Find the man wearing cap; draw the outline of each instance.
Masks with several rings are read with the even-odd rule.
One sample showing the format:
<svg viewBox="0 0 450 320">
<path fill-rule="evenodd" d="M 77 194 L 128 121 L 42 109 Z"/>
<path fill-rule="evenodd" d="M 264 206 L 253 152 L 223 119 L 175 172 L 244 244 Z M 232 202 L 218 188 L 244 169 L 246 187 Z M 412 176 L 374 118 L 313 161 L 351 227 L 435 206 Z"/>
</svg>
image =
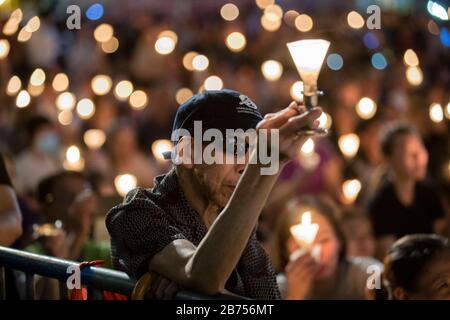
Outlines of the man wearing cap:
<svg viewBox="0 0 450 320">
<path fill-rule="evenodd" d="M 307 138 L 301 131 L 319 126 L 317 119 L 322 111 L 318 108 L 306 111 L 293 102 L 286 108 L 276 113 L 266 115 L 263 120 L 254 103 L 247 97 L 235 91 L 226 89 L 218 91 L 206 91 L 193 97 L 179 107 L 172 130 L 186 133 L 178 136 L 175 142 L 178 146 L 185 144 L 189 134 L 194 135 L 195 123 L 201 121 L 202 130 L 215 129 L 226 134 L 227 129 L 237 129 L 278 130 L 279 168 L 275 175 L 261 175 L 262 164 L 254 159 L 259 156 L 254 149 L 247 153 L 244 161 L 207 164 L 194 161 L 183 161 L 177 164 L 166 174 L 155 179 L 155 188 L 149 189 L 138 188 L 131 191 L 121 204 L 111 209 L 106 218 L 106 224 L 111 237 L 113 265 L 117 268 L 123 270 L 136 279 L 151 270 L 162 276 L 158 278 L 154 293 L 157 298 L 170 297 L 176 285 L 195 292 L 211 295 L 223 292 L 228 292 L 256 299 L 276 299 L 280 297 L 273 268 L 268 257 L 256 239 L 256 227 L 259 215 L 283 165 L 293 157 Z M 221 152 L 224 158 L 237 157 L 224 148 Z M 203 143 L 202 149 L 209 144 Z"/>
</svg>

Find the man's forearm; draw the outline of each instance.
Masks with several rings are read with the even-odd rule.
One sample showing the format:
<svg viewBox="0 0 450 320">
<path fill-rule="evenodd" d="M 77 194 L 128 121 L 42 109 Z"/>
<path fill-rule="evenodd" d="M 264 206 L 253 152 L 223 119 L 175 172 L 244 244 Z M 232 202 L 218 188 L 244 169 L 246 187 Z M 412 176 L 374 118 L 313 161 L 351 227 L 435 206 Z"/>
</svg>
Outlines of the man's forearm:
<svg viewBox="0 0 450 320">
<path fill-rule="evenodd" d="M 269 194 L 273 186 L 277 179 L 278 175 L 260 175 L 260 165 L 248 165 L 245 170 L 228 204 L 219 215 L 207 234 L 198 247 L 190 262 L 189 269 L 193 276 L 205 277 L 207 274 L 212 287 L 222 288 L 236 266 L 255 226 Z"/>
</svg>

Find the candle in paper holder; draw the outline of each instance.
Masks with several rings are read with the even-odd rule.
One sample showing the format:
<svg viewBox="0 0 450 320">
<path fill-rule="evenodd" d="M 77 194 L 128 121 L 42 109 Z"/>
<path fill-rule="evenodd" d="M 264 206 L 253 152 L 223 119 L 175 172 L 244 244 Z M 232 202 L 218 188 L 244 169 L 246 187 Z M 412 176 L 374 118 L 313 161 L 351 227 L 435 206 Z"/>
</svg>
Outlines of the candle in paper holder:
<svg viewBox="0 0 450 320">
<path fill-rule="evenodd" d="M 319 245 L 312 245 L 319 229 L 318 223 L 311 223 L 311 212 L 305 211 L 302 215 L 300 224 L 294 225 L 290 227 L 290 231 L 297 243 L 304 249 L 297 253 L 297 257 L 305 250 L 309 251 L 312 256 L 318 261 L 320 256 L 321 246 Z M 291 256 L 291 260 L 295 260 L 296 257 Z"/>
<path fill-rule="evenodd" d="M 322 91 L 318 90 L 317 83 L 320 71 L 322 65 L 331 42 L 321 39 L 306 39 L 287 43 L 287 46 L 299 74 L 303 82 L 303 93 L 302 91 L 305 106 L 309 109 L 318 106 L 318 97 L 324 94 Z M 303 134 L 316 135 L 326 135 L 329 131 L 324 128 L 311 129 L 303 130 Z"/>
</svg>

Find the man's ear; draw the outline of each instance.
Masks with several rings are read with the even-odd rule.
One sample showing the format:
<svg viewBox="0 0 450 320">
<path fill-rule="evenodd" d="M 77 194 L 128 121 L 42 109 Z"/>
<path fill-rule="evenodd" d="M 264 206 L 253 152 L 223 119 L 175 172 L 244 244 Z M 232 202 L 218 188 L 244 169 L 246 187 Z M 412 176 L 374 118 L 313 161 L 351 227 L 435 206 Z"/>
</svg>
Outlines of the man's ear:
<svg viewBox="0 0 450 320">
<path fill-rule="evenodd" d="M 398 288 L 395 288 L 392 294 L 394 300 L 409 300 L 409 296 L 407 292 L 402 288 L 400 287 L 396 287 Z"/>
<path fill-rule="evenodd" d="M 190 136 L 183 136 L 178 142 L 174 149 L 176 160 L 179 163 L 176 163 L 180 165 L 184 168 L 187 169 L 191 169 L 193 168 L 194 158 L 194 145 L 192 142 L 192 137 Z"/>
</svg>

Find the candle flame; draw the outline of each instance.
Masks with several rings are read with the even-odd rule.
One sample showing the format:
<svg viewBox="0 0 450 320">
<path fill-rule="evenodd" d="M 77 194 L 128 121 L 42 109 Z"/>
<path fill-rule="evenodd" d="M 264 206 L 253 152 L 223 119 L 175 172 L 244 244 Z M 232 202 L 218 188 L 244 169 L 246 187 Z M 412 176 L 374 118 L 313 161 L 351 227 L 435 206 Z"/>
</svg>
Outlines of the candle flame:
<svg viewBox="0 0 450 320">
<path fill-rule="evenodd" d="M 300 224 L 291 226 L 290 230 L 292 234 L 298 243 L 303 246 L 310 247 L 314 240 L 317 234 L 319 227 L 317 223 L 311 223 L 311 212 L 307 211 L 302 214 L 302 215 Z"/>
</svg>

